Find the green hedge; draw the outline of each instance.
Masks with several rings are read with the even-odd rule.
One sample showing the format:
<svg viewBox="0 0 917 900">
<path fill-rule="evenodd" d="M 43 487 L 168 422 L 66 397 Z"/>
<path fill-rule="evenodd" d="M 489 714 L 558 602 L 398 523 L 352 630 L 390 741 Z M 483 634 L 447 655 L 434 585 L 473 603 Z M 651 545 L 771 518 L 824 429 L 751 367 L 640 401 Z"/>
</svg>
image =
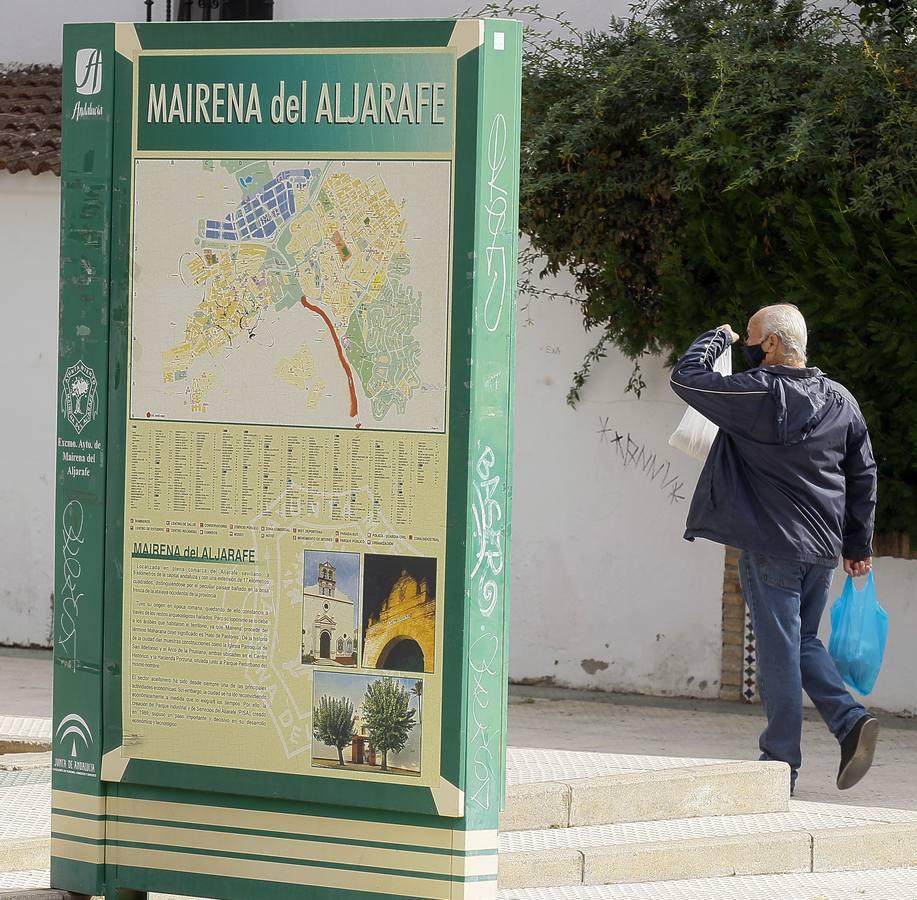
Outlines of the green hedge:
<svg viewBox="0 0 917 900">
<path fill-rule="evenodd" d="M 804 3 L 682 1 L 644 7 L 600 33 L 530 34 L 524 65 L 521 225 L 541 263 L 526 284 L 534 290 L 535 274 L 572 272 L 586 327 L 597 331 L 598 346 L 575 377 L 569 400 L 576 404 L 591 368 L 611 343 L 639 362 L 641 354 L 663 352 L 672 361 L 699 332 L 729 320 L 742 334 L 748 317 L 762 305 L 786 300 L 800 306 L 810 327 L 810 362 L 849 387 L 858 398 L 868 421 L 880 469 L 879 530 L 917 532 L 917 302 L 917 71 L 912 21 L 895 8 L 893 20 L 875 3 L 861 15 L 862 25 Z M 639 368 L 629 387 L 640 389 Z"/>
</svg>

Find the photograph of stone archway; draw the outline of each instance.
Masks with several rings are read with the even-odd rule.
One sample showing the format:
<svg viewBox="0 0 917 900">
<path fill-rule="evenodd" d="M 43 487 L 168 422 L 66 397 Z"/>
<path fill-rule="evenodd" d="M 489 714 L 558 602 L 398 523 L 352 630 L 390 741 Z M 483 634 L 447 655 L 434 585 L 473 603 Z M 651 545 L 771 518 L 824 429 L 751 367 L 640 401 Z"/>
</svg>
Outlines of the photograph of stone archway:
<svg viewBox="0 0 917 900">
<path fill-rule="evenodd" d="M 434 672 L 437 562 L 435 558 L 391 555 L 365 554 L 364 559 L 362 614 L 363 621 L 362 662 L 363 667 L 403 672 Z"/>
</svg>

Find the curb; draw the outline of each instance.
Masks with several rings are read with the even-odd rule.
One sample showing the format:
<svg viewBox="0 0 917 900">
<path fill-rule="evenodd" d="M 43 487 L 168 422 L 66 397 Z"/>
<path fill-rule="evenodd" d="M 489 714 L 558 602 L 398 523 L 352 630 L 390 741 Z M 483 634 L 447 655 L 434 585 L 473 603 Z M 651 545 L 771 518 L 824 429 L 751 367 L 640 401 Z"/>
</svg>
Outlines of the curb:
<svg viewBox="0 0 917 900">
<path fill-rule="evenodd" d="M 679 839 L 613 842 L 579 848 L 542 846 L 531 849 L 501 850 L 499 857 L 499 890 L 593 885 L 630 884 L 736 876 L 821 873 L 917 867 L 917 823 L 873 824 L 847 828 L 815 828 Z"/>
<path fill-rule="evenodd" d="M 12 872 L 21 871 L 44 870 L 50 868 L 50 849 L 51 845 L 50 836 L 43 837 L 25 838 L 0 842 L 0 872 Z"/>
<path fill-rule="evenodd" d="M 46 752 L 51 750 L 51 719 L 45 718 L 10 716 L 0 716 L 0 754 Z"/>
<path fill-rule="evenodd" d="M 785 812 L 789 810 L 789 770 L 784 764 L 767 762 L 725 763 L 609 775 L 589 778 L 527 783 L 508 786 L 506 808 L 500 818 L 500 831 L 523 831 L 714 816 Z"/>
</svg>

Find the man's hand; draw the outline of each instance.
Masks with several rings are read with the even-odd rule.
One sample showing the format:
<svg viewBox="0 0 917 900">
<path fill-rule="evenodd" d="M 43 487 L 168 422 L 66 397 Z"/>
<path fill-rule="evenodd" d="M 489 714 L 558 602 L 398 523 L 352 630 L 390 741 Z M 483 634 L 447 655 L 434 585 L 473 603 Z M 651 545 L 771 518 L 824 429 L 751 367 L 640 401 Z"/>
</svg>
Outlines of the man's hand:
<svg viewBox="0 0 917 900">
<path fill-rule="evenodd" d="M 727 324 L 722 325 L 718 326 L 719 330 L 725 331 L 730 337 L 731 343 L 736 343 L 740 338 L 738 334 L 732 329 L 731 325 Z"/>
<path fill-rule="evenodd" d="M 866 575 L 872 568 L 872 557 L 857 561 L 844 559 L 844 570 L 846 574 L 855 577 Z"/>
</svg>

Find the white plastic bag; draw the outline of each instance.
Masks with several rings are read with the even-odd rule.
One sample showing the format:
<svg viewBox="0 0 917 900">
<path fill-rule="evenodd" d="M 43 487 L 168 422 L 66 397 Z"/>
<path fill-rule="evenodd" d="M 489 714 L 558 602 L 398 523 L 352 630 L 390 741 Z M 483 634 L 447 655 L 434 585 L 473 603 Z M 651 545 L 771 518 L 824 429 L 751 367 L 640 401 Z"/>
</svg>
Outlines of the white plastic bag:
<svg viewBox="0 0 917 900">
<path fill-rule="evenodd" d="M 676 430 L 669 439 L 669 444 L 701 462 L 705 461 L 719 428 L 694 409 L 689 407 Z M 732 375 L 732 359 L 731 346 L 727 346 L 726 350 L 714 362 L 714 370 L 722 375 Z"/>
</svg>

